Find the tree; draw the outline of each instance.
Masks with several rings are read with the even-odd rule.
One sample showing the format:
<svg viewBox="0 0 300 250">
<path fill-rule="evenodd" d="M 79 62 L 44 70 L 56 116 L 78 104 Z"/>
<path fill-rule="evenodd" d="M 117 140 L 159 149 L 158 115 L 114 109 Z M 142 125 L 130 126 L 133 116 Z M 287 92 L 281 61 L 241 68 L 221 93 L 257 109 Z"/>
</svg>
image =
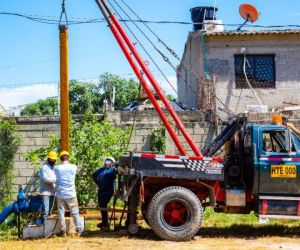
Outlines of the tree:
<svg viewBox="0 0 300 250">
<path fill-rule="evenodd" d="M 98 83 L 83 82 L 75 80 L 71 80 L 69 84 L 70 94 L 70 112 L 73 114 L 83 114 L 87 112 L 90 112 L 95 114 L 103 112 L 103 104 L 105 99 L 112 103 L 113 89 L 115 88 L 116 92 L 115 105 L 115 110 L 119 110 L 131 102 L 137 100 L 139 89 L 139 84 L 133 79 L 126 79 L 116 75 L 106 73 L 101 75 Z M 41 100 L 33 104 L 29 104 L 21 111 L 21 115 L 25 116 L 42 115 L 52 115 L 58 112 L 57 98 L 48 98 L 45 100 Z"/>
<path fill-rule="evenodd" d="M 24 116 L 43 115 L 54 115 L 58 113 L 58 102 L 57 98 L 51 98 L 51 97 L 44 100 L 39 100 L 38 102 L 31 104 L 26 105 L 24 109 L 21 111 L 21 115 Z"/>
<path fill-rule="evenodd" d="M 70 94 L 69 92 L 70 100 L 70 110 L 72 114 L 83 114 L 87 112 L 95 113 L 99 113 L 102 112 L 103 100 L 101 104 L 102 96 L 100 92 L 99 92 L 97 84 L 84 82 L 80 82 L 76 80 L 71 80 L 69 85 L 70 87 Z"/>
<path fill-rule="evenodd" d="M 112 101 L 113 91 L 114 86 L 115 88 L 116 93 L 115 98 L 115 110 L 119 110 L 131 102 L 137 100 L 139 91 L 139 83 L 138 83 L 133 79 L 126 79 L 122 78 L 119 76 L 107 73 L 106 73 L 100 76 L 100 82 L 99 87 L 100 91 L 104 92 L 104 98 L 109 99 L 107 100 Z"/>
</svg>

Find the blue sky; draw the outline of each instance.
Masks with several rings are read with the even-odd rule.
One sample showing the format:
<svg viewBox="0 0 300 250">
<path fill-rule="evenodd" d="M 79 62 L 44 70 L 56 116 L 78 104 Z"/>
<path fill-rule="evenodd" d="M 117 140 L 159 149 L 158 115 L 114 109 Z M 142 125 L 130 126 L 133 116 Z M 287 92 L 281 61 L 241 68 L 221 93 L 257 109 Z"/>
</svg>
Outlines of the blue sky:
<svg viewBox="0 0 300 250">
<path fill-rule="evenodd" d="M 57 95 L 57 84 L 30 85 L 17 88 L 11 87 L 17 84 L 53 82 L 59 80 L 59 35 L 57 26 L 37 23 L 16 17 L 0 15 L 0 28 L 1 32 L 0 47 L 1 54 L 0 59 L 0 104 L 6 107 L 32 102 L 44 97 Z M 70 79 L 94 79 L 106 71 L 128 77 L 132 71 L 108 28 L 103 22 L 99 24 L 86 24 L 70 26 L 69 31 L 69 45 Z M 125 1 L 144 19 L 153 20 L 190 21 L 190 8 L 203 5 L 213 5 L 213 0 L 198 1 L 192 0 L 129 0 Z M 269 0 L 265 1 L 259 0 L 248 0 L 247 2 L 256 6 L 261 14 L 258 24 L 262 25 L 283 24 L 300 24 L 300 5 L 299 0 Z M 51 16 L 50 19 L 57 19 L 60 14 L 61 6 L 61 0 L 0 0 L 0 12 L 12 12 L 30 15 Z M 183 51 L 185 42 L 188 32 L 192 30 L 192 25 L 178 25 L 156 24 L 151 26 L 158 34 L 164 40 L 181 56 Z M 69 19 L 76 18 L 98 18 L 102 16 L 94 0 L 66 0 L 66 8 Z M 217 0 L 218 16 L 225 23 L 241 23 L 242 20 L 238 12 L 238 6 L 246 1 L 237 0 Z M 154 56 L 158 63 L 175 86 L 176 84 L 175 74 L 159 56 Z M 172 93 L 167 85 L 163 84 L 168 92 Z M 151 54 L 156 54 L 151 48 Z M 158 73 L 154 69 L 155 76 Z M 173 60 L 174 64 L 179 62 Z"/>
</svg>

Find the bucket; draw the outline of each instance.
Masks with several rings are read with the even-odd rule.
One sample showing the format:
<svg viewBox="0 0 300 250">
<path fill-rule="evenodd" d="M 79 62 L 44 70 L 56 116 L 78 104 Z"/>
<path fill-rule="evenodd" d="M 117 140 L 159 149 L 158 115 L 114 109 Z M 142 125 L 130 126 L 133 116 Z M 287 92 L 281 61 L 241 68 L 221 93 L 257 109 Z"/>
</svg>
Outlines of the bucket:
<svg viewBox="0 0 300 250">
<path fill-rule="evenodd" d="M 200 7 L 195 7 L 191 9 L 190 8 L 191 14 L 191 18 L 194 24 L 193 27 L 194 27 L 194 31 L 201 30 L 203 29 L 203 24 L 202 24 L 204 20 L 215 20 L 215 14 L 218 10 L 218 8 L 211 7 L 205 6 L 207 7 L 204 6 Z"/>
</svg>

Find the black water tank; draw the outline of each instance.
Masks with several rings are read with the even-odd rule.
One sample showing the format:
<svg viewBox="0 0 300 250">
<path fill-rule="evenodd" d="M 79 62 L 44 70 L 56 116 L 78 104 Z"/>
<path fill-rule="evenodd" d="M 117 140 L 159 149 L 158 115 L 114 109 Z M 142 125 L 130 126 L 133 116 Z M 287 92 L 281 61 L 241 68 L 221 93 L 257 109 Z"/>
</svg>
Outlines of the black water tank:
<svg viewBox="0 0 300 250">
<path fill-rule="evenodd" d="M 201 30 L 203 29 L 203 24 L 202 24 L 204 20 L 214 20 L 216 15 L 213 13 L 218 11 L 218 8 L 205 6 L 201 6 L 203 7 L 197 7 L 190 9 L 191 13 L 191 17 L 194 24 L 194 31 Z M 197 24 L 198 23 L 200 24 Z"/>
</svg>

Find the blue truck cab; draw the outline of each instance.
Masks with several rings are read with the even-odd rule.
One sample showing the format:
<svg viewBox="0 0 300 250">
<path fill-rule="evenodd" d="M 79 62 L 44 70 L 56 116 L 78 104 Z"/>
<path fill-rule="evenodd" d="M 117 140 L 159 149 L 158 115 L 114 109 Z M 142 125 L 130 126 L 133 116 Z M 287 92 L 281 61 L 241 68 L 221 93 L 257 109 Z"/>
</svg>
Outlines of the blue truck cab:
<svg viewBox="0 0 300 250">
<path fill-rule="evenodd" d="M 300 139 L 295 133 L 285 126 L 280 124 L 260 125 L 244 122 L 234 128 L 227 140 L 230 150 L 225 151 L 225 162 L 224 181 L 220 186 L 224 191 L 224 201 L 222 204 L 222 197 L 219 198 L 219 211 L 233 213 L 246 213 L 253 210 L 262 218 L 285 218 L 300 219 Z"/>
<path fill-rule="evenodd" d="M 246 131 L 250 132 L 254 174 L 252 194 L 255 199 L 260 217 L 272 217 L 276 218 L 285 217 L 297 218 L 300 214 L 300 139 L 296 134 L 285 126 L 279 125 L 248 125 Z M 247 136 L 245 136 L 244 143 L 245 148 L 250 145 Z"/>
</svg>

